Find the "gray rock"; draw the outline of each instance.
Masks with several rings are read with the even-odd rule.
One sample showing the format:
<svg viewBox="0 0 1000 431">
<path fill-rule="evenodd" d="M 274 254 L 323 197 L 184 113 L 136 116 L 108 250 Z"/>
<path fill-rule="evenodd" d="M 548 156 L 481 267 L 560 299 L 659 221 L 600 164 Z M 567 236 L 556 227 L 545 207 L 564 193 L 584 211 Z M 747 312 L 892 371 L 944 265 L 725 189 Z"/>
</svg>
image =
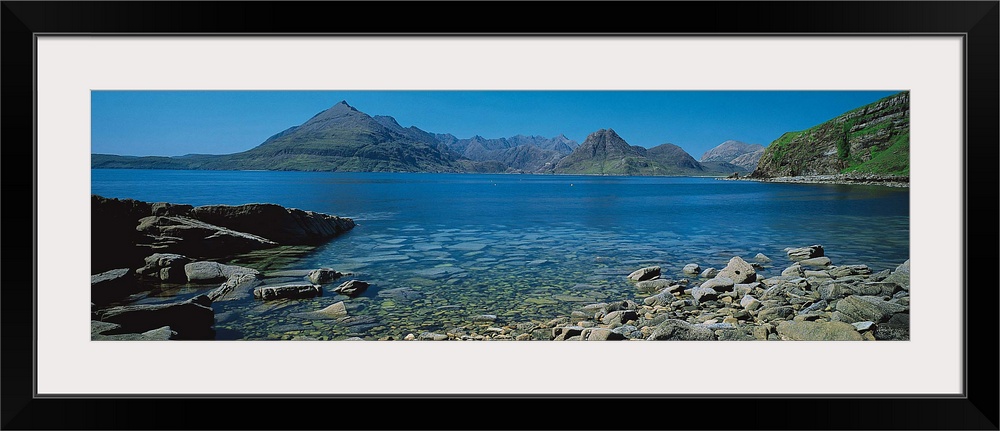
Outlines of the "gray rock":
<svg viewBox="0 0 1000 431">
<path fill-rule="evenodd" d="M 183 204 L 175 204 L 164 202 L 151 203 L 151 214 L 155 216 L 185 216 L 194 206 Z"/>
<path fill-rule="evenodd" d="M 638 314 L 633 310 L 616 310 L 605 315 L 601 320 L 606 325 L 619 326 L 629 321 L 633 321 L 638 319 Z"/>
<path fill-rule="evenodd" d="M 91 275 L 91 301 L 97 304 L 106 304 L 113 301 L 124 298 L 137 291 L 138 287 L 132 272 L 129 268 L 120 268 L 107 271 L 97 274 Z"/>
<path fill-rule="evenodd" d="M 497 320 L 497 315 L 491 314 L 480 314 L 482 315 L 473 316 L 471 320 L 474 322 L 493 322 Z"/>
<path fill-rule="evenodd" d="M 120 325 L 119 332 L 124 333 L 139 333 L 161 328 L 167 326 L 176 331 L 179 338 L 188 339 L 207 339 L 214 338 L 214 333 L 211 329 L 215 322 L 214 311 L 211 307 L 211 301 L 205 294 L 194 298 L 176 303 L 131 305 L 113 307 L 97 311 L 96 316 L 101 321 Z"/>
<path fill-rule="evenodd" d="M 697 287 L 691 290 L 691 294 L 696 301 L 701 302 L 717 299 L 718 297 L 718 292 L 711 288 Z"/>
<path fill-rule="evenodd" d="M 667 290 L 664 290 L 659 293 L 645 298 L 643 300 L 644 305 L 651 306 L 661 306 L 670 304 L 676 300 L 676 299 L 671 292 Z"/>
<path fill-rule="evenodd" d="M 740 301 L 740 305 L 744 308 L 750 311 L 754 311 L 758 309 L 762 306 L 762 303 L 751 295 L 748 294 L 743 296 L 743 297 Z"/>
<path fill-rule="evenodd" d="M 797 263 L 796 263 L 783 270 L 781 273 L 782 276 L 791 277 L 804 277 L 805 275 L 803 270 L 801 266 Z"/>
<path fill-rule="evenodd" d="M 812 246 L 796 248 L 789 248 L 785 250 L 789 259 L 793 261 L 799 261 L 824 256 L 824 248 L 820 245 L 812 245 Z"/>
<path fill-rule="evenodd" d="M 184 266 L 192 260 L 187 257 L 179 254 L 169 253 L 155 253 L 144 258 L 145 265 L 135 271 L 137 274 L 144 277 L 150 277 L 159 279 L 163 281 L 186 283 L 186 277 L 183 270 Z"/>
<path fill-rule="evenodd" d="M 831 260 L 827 257 L 819 257 L 802 260 L 798 262 L 801 266 L 820 267 L 825 267 L 831 265 Z"/>
<path fill-rule="evenodd" d="M 826 322 L 806 321 L 782 321 L 777 324 L 776 330 L 779 337 L 784 340 L 809 341 L 862 341 L 861 335 L 854 326 L 846 323 L 833 321 Z"/>
<path fill-rule="evenodd" d="M 418 337 L 419 340 L 438 341 L 443 341 L 448 340 L 448 335 L 432 332 L 422 332 Z"/>
<path fill-rule="evenodd" d="M 867 265 L 845 265 L 843 266 L 837 266 L 833 267 L 828 270 L 830 276 L 834 278 L 838 278 L 855 275 L 871 275 L 872 271 Z"/>
<path fill-rule="evenodd" d="M 318 268 L 310 271 L 306 277 L 312 284 L 326 284 L 343 276 L 343 274 L 330 268 Z"/>
<path fill-rule="evenodd" d="M 400 287 L 402 288 L 380 289 L 377 294 L 379 297 L 400 300 L 410 301 L 423 298 L 424 294 L 410 287 Z"/>
<path fill-rule="evenodd" d="M 701 270 L 701 269 L 699 265 L 695 263 L 689 263 L 682 268 L 682 272 L 686 274 L 696 275 L 697 273 L 698 275 Z"/>
<path fill-rule="evenodd" d="M 106 322 L 92 321 L 92 330 L 91 339 L 95 341 L 163 341 L 172 339 L 178 335 L 176 331 L 171 330 L 169 326 L 165 326 L 140 333 L 113 333 L 122 327 L 116 324 Z"/>
<path fill-rule="evenodd" d="M 349 317 L 349 313 L 347 309 L 346 305 L 343 301 L 339 301 L 320 310 L 311 312 L 291 313 L 292 316 L 304 319 L 340 319 Z"/>
<path fill-rule="evenodd" d="M 871 321 L 865 321 L 861 322 L 857 322 L 853 323 L 854 328 L 859 331 L 865 331 L 873 329 L 875 325 L 875 323 Z"/>
<path fill-rule="evenodd" d="M 817 278 L 822 279 L 827 278 L 831 278 L 831 275 L 827 271 L 817 270 L 804 270 L 804 277 L 809 278 Z"/>
<path fill-rule="evenodd" d="M 853 290 L 850 288 L 838 282 L 828 281 L 821 284 L 817 289 L 822 299 L 829 301 L 837 300 L 852 294 Z"/>
<path fill-rule="evenodd" d="M 263 300 L 290 299 L 294 299 L 309 298 L 322 295 L 322 291 L 321 286 L 317 285 L 297 283 L 298 284 L 288 284 L 273 286 L 263 286 L 255 288 L 253 292 L 255 298 Z"/>
<path fill-rule="evenodd" d="M 231 255 L 274 247 L 279 244 L 267 238 L 203 221 L 187 216 L 149 216 L 139 220 L 136 230 L 150 238 L 151 247 L 156 250 L 202 257 Z"/>
<path fill-rule="evenodd" d="M 628 275 L 628 279 L 636 282 L 641 281 L 652 279 L 656 277 L 660 276 L 661 270 L 660 266 L 653 266 L 649 267 L 645 267 L 635 271 Z"/>
<path fill-rule="evenodd" d="M 581 338 L 587 341 L 602 341 L 623 340 L 626 338 L 624 334 L 618 333 L 606 328 L 587 328 L 581 334 Z"/>
<path fill-rule="evenodd" d="M 259 273 L 234 273 L 220 286 L 208 294 L 209 298 L 214 302 L 222 302 L 226 301 L 248 299 L 252 297 L 254 289 L 262 284 Z"/>
<path fill-rule="evenodd" d="M 731 279 L 720 275 L 703 283 L 700 287 L 703 288 L 713 289 L 717 292 L 729 292 L 734 290 L 734 281 Z"/>
<path fill-rule="evenodd" d="M 877 323 L 886 322 L 893 314 L 909 311 L 908 307 L 886 301 L 879 297 L 871 296 L 852 295 L 839 300 L 835 309 L 841 313 L 846 322 L 851 323 L 866 321 L 871 321 Z"/>
<path fill-rule="evenodd" d="M 767 256 L 762 253 L 757 253 L 754 257 L 754 261 L 761 263 L 769 263 L 773 260 Z"/>
<path fill-rule="evenodd" d="M 756 270 L 751 265 L 741 258 L 737 256 L 732 258 L 731 258 L 726 267 L 721 270 L 717 276 L 731 279 L 735 283 L 746 283 L 756 281 Z"/>
<path fill-rule="evenodd" d="M 320 243 L 353 228 L 355 224 L 353 220 L 310 211 L 288 208 L 273 204 L 247 204 L 238 206 L 222 205 L 200 206 L 190 210 L 189 215 L 199 220 L 236 231 L 249 233 L 285 245 L 308 245 Z"/>
<path fill-rule="evenodd" d="M 774 307 L 766 307 L 759 310 L 757 316 L 757 320 L 764 322 L 769 322 L 779 320 L 785 320 L 791 317 L 796 313 L 792 306 L 776 306 Z"/>
<path fill-rule="evenodd" d="M 671 286 L 674 282 L 668 279 L 661 279 L 657 278 L 659 279 L 648 280 L 637 282 L 635 286 L 639 292 L 652 294 L 653 293 L 657 293 Z"/>
<path fill-rule="evenodd" d="M 715 277 L 719 274 L 718 270 L 714 268 L 708 268 L 706 269 L 700 273 L 700 277 L 703 278 L 710 278 L 708 279 Z"/>
<path fill-rule="evenodd" d="M 713 331 L 707 328 L 693 325 L 685 321 L 673 319 L 668 319 L 656 326 L 650 335 L 646 340 L 668 340 L 691 341 L 700 341 L 715 340 L 715 335 Z"/>
<path fill-rule="evenodd" d="M 580 336 L 585 328 L 580 326 L 564 326 L 552 328 L 552 339 L 556 341 L 562 341 L 567 340 L 571 338 Z"/>
<path fill-rule="evenodd" d="M 910 261 L 909 259 L 897 267 L 889 276 L 884 279 L 884 281 L 893 283 L 899 286 L 902 290 L 909 291 L 910 287 Z"/>
<path fill-rule="evenodd" d="M 821 300 L 801 309 L 799 313 L 809 313 L 815 311 L 822 311 L 830 304 L 825 300 Z"/>
<path fill-rule="evenodd" d="M 184 265 L 184 271 L 187 281 L 193 283 L 208 283 L 219 282 L 227 280 L 234 274 L 258 274 L 258 270 L 232 265 L 227 265 L 209 261 L 196 261 Z"/>
<path fill-rule="evenodd" d="M 350 280 L 341 284 L 336 288 L 333 291 L 337 293 L 345 295 L 351 297 L 355 297 L 359 295 L 365 291 L 370 285 L 369 283 L 363 281 L 355 280 Z"/>
</svg>

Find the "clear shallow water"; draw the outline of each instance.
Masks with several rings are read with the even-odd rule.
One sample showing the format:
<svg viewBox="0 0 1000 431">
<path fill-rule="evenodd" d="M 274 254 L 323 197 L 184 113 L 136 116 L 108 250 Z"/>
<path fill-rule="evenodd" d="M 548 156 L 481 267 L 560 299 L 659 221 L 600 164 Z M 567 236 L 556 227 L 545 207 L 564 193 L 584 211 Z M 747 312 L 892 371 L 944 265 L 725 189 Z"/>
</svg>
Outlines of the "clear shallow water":
<svg viewBox="0 0 1000 431">
<path fill-rule="evenodd" d="M 543 322 L 567 315 L 587 303 L 643 297 L 624 278 L 630 271 L 652 264 L 663 266 L 666 277 L 681 277 L 680 269 L 688 262 L 721 269 L 733 255 L 749 260 L 760 251 L 774 260 L 764 268 L 764 275 L 775 275 L 790 263 L 782 249 L 821 243 L 835 265 L 866 264 L 875 271 L 894 268 L 909 256 L 909 190 L 876 186 L 756 183 L 685 177 L 606 177 L 584 176 L 134 170 L 92 170 L 92 192 L 101 196 L 199 205 L 265 202 L 353 218 L 358 226 L 295 263 L 294 269 L 331 267 L 373 284 L 361 297 L 347 300 L 358 319 L 349 324 L 297 318 L 293 313 L 317 310 L 345 298 L 331 294 L 313 299 L 273 303 L 215 303 L 219 338 L 300 338 L 341 339 L 350 336 L 374 338 L 474 326 L 473 315 L 497 314 L 499 323 Z M 412 288 L 420 298 L 392 298 L 384 294 L 388 289 Z"/>
</svg>

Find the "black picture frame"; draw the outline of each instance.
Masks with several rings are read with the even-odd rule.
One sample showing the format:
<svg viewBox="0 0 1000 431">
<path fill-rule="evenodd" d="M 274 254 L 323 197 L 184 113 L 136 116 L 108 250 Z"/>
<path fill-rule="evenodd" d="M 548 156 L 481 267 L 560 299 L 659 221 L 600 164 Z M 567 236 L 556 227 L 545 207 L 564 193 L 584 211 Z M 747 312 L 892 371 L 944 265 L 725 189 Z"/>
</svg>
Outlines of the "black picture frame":
<svg viewBox="0 0 1000 431">
<path fill-rule="evenodd" d="M 558 16 L 536 3 L 500 2 L 395 3 L 363 2 L 36 2 L 4 1 L 0 10 L 2 33 L 2 132 L 5 167 L 3 190 L 6 203 L 2 294 L 2 423 L 3 429 L 299 429 L 322 428 L 381 429 L 945 429 L 998 429 L 998 293 L 993 252 L 972 246 L 995 247 L 997 236 L 998 105 L 1000 1 L 938 2 L 592 2 L 554 3 Z M 34 41 L 37 33 L 182 35 L 245 34 L 548 34 L 575 35 L 601 33 L 622 34 L 822 35 L 955 34 L 963 36 L 965 48 L 965 180 L 964 189 L 965 345 L 964 396 L 947 397 L 704 397 L 694 398 L 587 396 L 381 396 L 328 399 L 295 397 L 99 397 L 37 398 L 34 389 L 34 304 L 32 288 L 39 277 L 53 276 L 51 264 L 26 253 L 37 232 L 35 196 L 36 166 L 28 172 L 26 160 L 34 160 Z M 390 13 L 412 18 L 401 24 L 380 18 Z M 831 379 L 837 375 L 818 371 L 808 378 Z M 462 422 L 462 411 L 471 412 L 476 422 Z M 333 20 L 330 7 L 343 15 Z M 609 371 L 608 380 L 623 377 Z"/>
</svg>

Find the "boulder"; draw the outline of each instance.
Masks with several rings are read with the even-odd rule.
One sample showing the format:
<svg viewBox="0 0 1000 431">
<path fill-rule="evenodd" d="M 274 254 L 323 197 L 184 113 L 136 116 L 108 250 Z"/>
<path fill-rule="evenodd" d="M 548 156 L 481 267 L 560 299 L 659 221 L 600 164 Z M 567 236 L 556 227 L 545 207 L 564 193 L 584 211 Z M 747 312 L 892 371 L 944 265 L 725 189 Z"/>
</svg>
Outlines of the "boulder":
<svg viewBox="0 0 1000 431">
<path fill-rule="evenodd" d="M 181 216 L 150 216 L 140 220 L 136 229 L 149 237 L 150 247 L 155 250 L 184 254 L 197 257 L 206 258 L 225 256 L 274 247 L 279 244 L 266 238 L 216 225 L 192 218 Z"/>
<path fill-rule="evenodd" d="M 196 261 L 184 265 L 184 271 L 187 281 L 191 283 L 210 283 L 228 280 L 232 276 L 238 274 L 259 274 L 259 270 L 233 265 L 227 265 L 209 261 Z"/>
<path fill-rule="evenodd" d="M 842 322 L 828 321 L 829 322 L 806 321 L 782 321 L 777 324 L 776 330 L 779 337 L 783 340 L 812 341 L 862 341 L 862 336 L 853 325 Z"/>
<path fill-rule="evenodd" d="M 712 278 L 716 277 L 719 273 L 718 269 L 712 268 L 708 268 L 701 272 L 699 276 L 702 278 Z"/>
<path fill-rule="evenodd" d="M 700 303 L 701 302 L 717 299 L 718 297 L 718 292 L 712 288 L 696 287 L 691 290 L 691 294 L 694 299 Z"/>
<path fill-rule="evenodd" d="M 306 277 L 312 284 L 326 284 L 343 276 L 344 275 L 330 268 L 318 268 L 310 271 Z"/>
<path fill-rule="evenodd" d="M 240 272 L 231 274 L 228 279 L 217 288 L 211 292 L 207 294 L 213 302 L 221 302 L 235 300 L 248 299 L 252 297 L 254 289 L 261 285 L 262 281 L 259 273 L 255 272 L 246 273 Z"/>
<path fill-rule="evenodd" d="M 668 319 L 656 326 L 646 340 L 668 340 L 691 341 L 702 341 L 715 340 L 715 335 L 713 331 L 707 328 L 694 325 L 685 321 L 673 319 Z"/>
<path fill-rule="evenodd" d="M 726 267 L 721 270 L 717 276 L 731 279 L 735 283 L 748 283 L 756 280 L 756 270 L 751 265 L 741 258 L 738 256 L 731 258 Z"/>
<path fill-rule="evenodd" d="M 556 327 L 552 328 L 552 340 L 557 341 L 562 341 L 567 340 L 573 337 L 579 337 L 582 333 L 585 328 L 581 326 L 577 326 L 566 326 Z"/>
<path fill-rule="evenodd" d="M 298 284 L 288 284 L 273 286 L 263 286 L 255 288 L 253 292 L 255 298 L 263 300 L 288 299 L 294 299 L 309 298 L 322 295 L 322 288 L 318 285 L 296 283 Z"/>
<path fill-rule="evenodd" d="M 686 274 L 695 275 L 700 274 L 698 273 L 702 270 L 698 264 L 694 263 L 689 263 L 682 268 L 682 272 Z"/>
<path fill-rule="evenodd" d="M 355 280 L 350 280 L 341 284 L 336 288 L 333 291 L 337 293 L 352 297 L 358 296 L 366 290 L 370 285 L 369 283 L 363 281 Z"/>
<path fill-rule="evenodd" d="M 170 327 L 166 326 L 139 333 L 114 333 L 120 330 L 121 325 L 105 322 L 95 321 L 91 320 L 92 328 L 91 340 L 98 341 L 163 341 L 172 339 L 178 335 L 176 331 L 171 330 Z"/>
<path fill-rule="evenodd" d="M 777 320 L 785 320 L 791 317 L 796 313 L 792 306 L 774 306 L 772 307 L 767 307 L 759 309 L 757 316 L 757 320 L 763 322 L 769 322 Z"/>
<path fill-rule="evenodd" d="M 183 269 L 185 265 L 191 261 L 191 259 L 183 255 L 172 253 L 155 253 L 144 258 L 145 265 L 137 269 L 135 273 L 140 276 L 159 279 L 163 281 L 182 283 L 186 282 L 186 276 Z"/>
<path fill-rule="evenodd" d="M 910 261 L 909 259 L 900 265 L 889 275 L 882 281 L 894 283 L 899 286 L 902 290 L 909 291 L 910 285 Z"/>
<path fill-rule="evenodd" d="M 758 309 L 762 306 L 761 302 L 751 295 L 745 295 L 740 301 L 740 305 L 744 308 L 750 311 L 753 311 Z"/>
<path fill-rule="evenodd" d="M 292 313 L 292 316 L 307 319 L 339 319 L 348 317 L 349 313 L 345 304 L 343 301 L 339 301 L 320 310 L 311 312 Z"/>
<path fill-rule="evenodd" d="M 831 265 L 832 261 L 828 257 L 822 256 L 824 257 L 818 257 L 807 259 L 802 260 L 797 263 L 802 266 L 819 267 L 826 267 Z"/>
<path fill-rule="evenodd" d="M 650 267 L 646 267 L 635 271 L 628 275 L 628 279 L 636 282 L 640 281 L 649 280 L 660 276 L 661 270 L 660 266 L 652 266 Z"/>
<path fill-rule="evenodd" d="M 877 323 L 886 322 L 896 313 L 908 312 L 909 308 L 905 306 L 883 300 L 881 297 L 856 295 L 851 295 L 842 299 L 837 302 L 836 309 L 841 315 L 845 322 L 852 323 L 866 321 L 871 321 Z"/>
<path fill-rule="evenodd" d="M 845 265 L 843 266 L 836 266 L 831 268 L 827 271 L 829 275 L 834 278 L 840 278 L 855 275 L 872 275 L 872 270 L 866 265 Z"/>
<path fill-rule="evenodd" d="M 138 287 L 132 272 L 129 268 L 120 268 L 107 271 L 97 274 L 91 275 L 91 301 L 97 304 L 106 304 L 119 299 L 122 299 L 137 291 Z"/>
<path fill-rule="evenodd" d="M 606 328 L 587 328 L 581 332 L 581 339 L 588 341 L 600 341 L 619 340 L 623 340 L 626 338 L 624 334 L 616 332 Z"/>
<path fill-rule="evenodd" d="M 633 310 L 616 310 L 618 311 L 613 311 L 605 315 L 602 319 L 603 324 L 617 327 L 629 321 L 638 320 L 638 314 Z"/>
<path fill-rule="evenodd" d="M 284 245 L 315 245 L 353 228 L 355 224 L 352 219 L 292 208 L 287 208 L 273 204 L 255 203 L 236 206 L 222 205 L 199 206 L 188 211 L 191 217 L 222 227 L 259 236 Z"/>
<path fill-rule="evenodd" d="M 177 339 L 210 339 L 215 337 L 212 328 L 214 324 L 214 311 L 211 307 L 211 301 L 207 295 L 201 295 L 194 298 L 181 302 L 166 304 L 150 304 L 121 306 L 100 310 L 96 314 L 99 321 L 114 323 L 122 326 L 115 332 L 120 333 L 140 333 L 168 326 L 177 333 Z"/>
<path fill-rule="evenodd" d="M 648 280 L 637 282 L 635 286 L 638 291 L 642 293 L 648 293 L 650 294 L 657 293 L 671 286 L 674 282 L 668 279 L 655 279 L 651 280 Z"/>
<path fill-rule="evenodd" d="M 781 276 L 788 277 L 803 277 L 805 276 L 803 268 L 797 263 L 788 267 L 781 272 Z"/>
<path fill-rule="evenodd" d="M 735 286 L 734 280 L 720 275 L 703 283 L 700 287 L 703 288 L 713 289 L 717 292 L 726 292 L 733 291 Z"/>
<path fill-rule="evenodd" d="M 794 248 L 789 248 L 785 250 L 790 260 L 795 261 L 799 261 L 824 256 L 824 248 L 820 245 L 811 245 L 813 246 Z"/>
<path fill-rule="evenodd" d="M 433 341 L 443 341 L 448 340 L 448 335 L 432 332 L 423 332 L 416 338 L 420 340 Z"/>
<path fill-rule="evenodd" d="M 762 253 L 757 253 L 754 257 L 754 261 L 761 263 L 769 263 L 773 260 L 767 256 Z"/>
<path fill-rule="evenodd" d="M 192 205 L 182 204 L 175 204 L 164 202 L 158 202 L 150 204 L 150 214 L 154 216 L 185 216 L 193 207 Z"/>
</svg>

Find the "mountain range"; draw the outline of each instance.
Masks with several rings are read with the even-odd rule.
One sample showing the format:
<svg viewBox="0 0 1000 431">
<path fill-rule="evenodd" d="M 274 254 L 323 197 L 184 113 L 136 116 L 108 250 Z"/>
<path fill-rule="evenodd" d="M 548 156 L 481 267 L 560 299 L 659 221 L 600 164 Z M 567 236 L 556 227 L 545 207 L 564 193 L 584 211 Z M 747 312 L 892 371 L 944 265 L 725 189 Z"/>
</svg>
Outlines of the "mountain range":
<svg viewBox="0 0 1000 431">
<path fill-rule="evenodd" d="M 254 148 L 239 153 L 220 155 L 194 154 L 172 157 L 144 157 L 92 154 L 91 168 L 338 171 L 359 172 L 422 172 L 535 173 L 611 175 L 725 176 L 735 173 L 756 178 L 859 172 L 899 176 L 909 176 L 909 92 L 904 91 L 849 111 L 806 130 L 785 133 L 766 147 L 733 140 L 726 141 L 706 152 L 697 160 L 677 145 L 666 143 L 650 148 L 631 145 L 612 128 L 596 130 L 579 144 L 563 135 L 552 137 L 518 135 L 504 138 L 459 138 L 449 133 L 430 133 L 414 126 L 403 127 L 393 117 L 382 115 L 370 116 L 342 101 L 302 123 L 275 134 Z"/>
</svg>

